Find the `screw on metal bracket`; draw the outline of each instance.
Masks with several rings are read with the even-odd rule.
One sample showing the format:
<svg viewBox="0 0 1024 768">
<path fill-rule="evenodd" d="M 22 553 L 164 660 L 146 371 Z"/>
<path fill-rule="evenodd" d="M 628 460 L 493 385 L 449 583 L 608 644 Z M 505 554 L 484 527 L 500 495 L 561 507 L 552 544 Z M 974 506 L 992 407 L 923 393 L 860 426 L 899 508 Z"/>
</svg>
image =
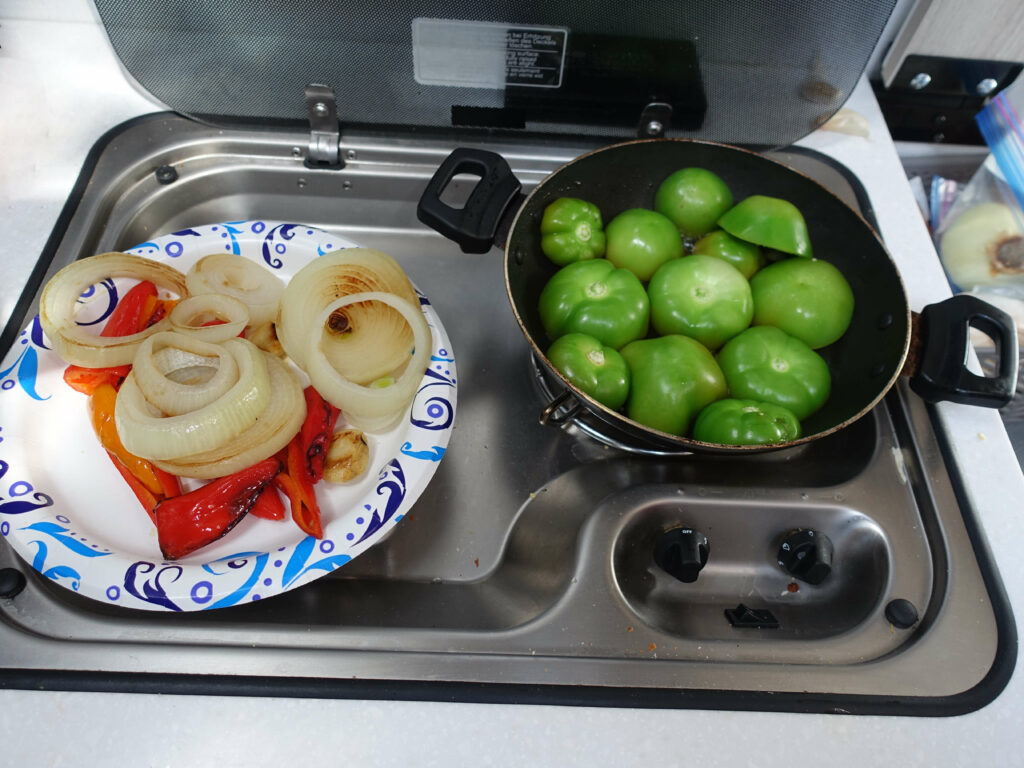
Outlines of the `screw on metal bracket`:
<svg viewBox="0 0 1024 768">
<path fill-rule="evenodd" d="M 976 85 L 975 90 L 976 94 L 982 96 L 989 95 L 995 91 L 999 84 L 997 80 L 990 77 L 982 80 Z"/>
<path fill-rule="evenodd" d="M 928 86 L 932 82 L 932 77 L 928 73 L 922 72 L 917 74 L 910 80 L 909 85 L 912 88 L 916 90 L 921 90 Z"/>
<path fill-rule="evenodd" d="M 320 84 L 309 84 L 305 90 L 305 99 L 310 127 L 310 137 L 307 157 L 305 163 L 308 167 L 339 169 L 345 165 L 340 153 L 340 133 L 334 92 L 330 87 Z"/>
<path fill-rule="evenodd" d="M 670 104 L 662 102 L 651 102 L 645 106 L 641 113 L 637 131 L 638 137 L 643 138 L 662 138 L 671 123 L 673 109 Z"/>
</svg>

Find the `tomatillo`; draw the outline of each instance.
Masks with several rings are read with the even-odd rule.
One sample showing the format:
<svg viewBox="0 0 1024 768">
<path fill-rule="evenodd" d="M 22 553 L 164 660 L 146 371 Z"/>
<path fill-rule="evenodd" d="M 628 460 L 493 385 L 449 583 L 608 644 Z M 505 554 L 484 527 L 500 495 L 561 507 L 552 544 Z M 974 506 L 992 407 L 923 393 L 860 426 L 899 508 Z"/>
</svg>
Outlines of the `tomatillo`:
<svg viewBox="0 0 1024 768">
<path fill-rule="evenodd" d="M 677 333 L 696 339 L 711 350 L 717 349 L 728 340 L 749 326 L 754 313 L 754 306 L 749 283 L 737 269 L 725 261 L 706 255 L 693 255 L 666 262 L 653 276 L 648 286 L 648 293 L 651 304 L 651 322 L 656 332 L 661 335 Z"/>
<path fill-rule="evenodd" d="M 732 396 L 739 399 L 750 399 L 775 404 L 789 409 L 800 421 L 818 410 L 827 400 L 831 385 L 830 373 L 825 360 L 804 342 L 773 326 L 752 326 L 727 342 L 718 354 L 718 361 L 727 381 Z"/>
<path fill-rule="evenodd" d="M 552 365 L 583 392 L 609 408 L 616 410 L 624 404 L 628 395 L 630 383 L 629 369 L 624 359 L 616 350 L 602 344 L 591 336 L 579 333 L 570 333 L 556 340 L 549 348 L 547 356 Z"/>
<path fill-rule="evenodd" d="M 851 287 L 839 270 L 828 262 L 817 259 L 790 258 L 765 267 L 750 282 L 754 305 L 753 324 L 758 325 L 773 325 L 802 340 L 815 350 L 828 345 L 839 339 L 846 331 L 851 321 L 854 307 L 854 297 Z"/>
<path fill-rule="evenodd" d="M 700 237 L 714 228 L 718 218 L 733 206 L 733 195 L 723 180 L 711 171 L 697 167 L 682 168 L 671 174 L 660 184 L 655 197 L 655 210 L 669 218 L 681 233 L 692 238 Z"/>
<path fill-rule="evenodd" d="M 761 195 L 753 195 L 738 203 L 718 219 L 718 226 L 732 235 L 742 240 L 797 256 L 808 257 L 812 255 L 810 239 L 805 220 L 799 208 L 784 199 Z"/>
<path fill-rule="evenodd" d="M 663 263 L 683 255 L 683 244 L 676 226 L 662 214 L 647 209 L 635 208 L 622 212 L 609 222 L 605 231 L 607 239 L 606 258 L 618 267 L 630 270 L 642 281 L 647 281 Z"/>
<path fill-rule="evenodd" d="M 543 289 L 539 298 L 539 314 L 546 332 L 552 340 L 571 332 L 586 333 L 614 350 L 646 335 L 648 329 L 650 309 L 648 296 L 640 280 L 630 270 L 620 269 L 606 259 L 592 259 L 576 262 L 565 266 L 553 275 Z"/>
<path fill-rule="evenodd" d="M 725 377 L 714 357 L 703 345 L 691 338 L 679 335 L 670 335 L 635 341 L 620 350 L 630 369 L 631 385 L 626 408 L 629 418 L 648 427 L 679 436 L 686 435 L 693 420 L 704 407 L 727 394 Z"/>
<path fill-rule="evenodd" d="M 789 442 L 801 437 L 801 425 L 796 416 L 788 409 L 777 405 L 746 399 L 725 398 L 708 405 L 698 416 L 694 425 L 693 438 L 703 442 L 728 445 L 766 445 Z"/>
<path fill-rule="evenodd" d="M 560 266 L 586 259 L 601 257 L 605 252 L 606 241 L 600 210 L 592 203 L 576 198 L 563 197 L 557 199 L 545 208 L 541 223 L 541 249 L 550 260 Z"/>
<path fill-rule="evenodd" d="M 693 248 L 693 253 L 713 256 L 729 263 L 736 268 L 749 280 L 767 261 L 761 248 L 755 244 L 739 240 L 723 230 L 716 230 L 709 233 L 697 241 Z"/>
</svg>

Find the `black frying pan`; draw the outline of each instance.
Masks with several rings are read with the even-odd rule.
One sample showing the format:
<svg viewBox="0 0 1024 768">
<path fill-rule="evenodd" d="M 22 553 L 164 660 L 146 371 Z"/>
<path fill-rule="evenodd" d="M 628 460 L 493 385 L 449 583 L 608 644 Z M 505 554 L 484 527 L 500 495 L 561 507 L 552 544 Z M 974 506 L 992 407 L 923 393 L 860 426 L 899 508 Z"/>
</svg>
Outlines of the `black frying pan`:
<svg viewBox="0 0 1024 768">
<path fill-rule="evenodd" d="M 598 206 L 606 223 L 626 208 L 653 208 L 655 191 L 662 180 L 676 169 L 695 166 L 712 170 L 727 183 L 737 201 L 755 193 L 779 197 L 796 204 L 807 220 L 814 256 L 832 263 L 848 278 L 856 301 L 850 328 L 840 340 L 820 351 L 832 373 L 832 392 L 824 407 L 803 422 L 804 436 L 799 440 L 767 447 L 774 449 L 811 441 L 846 426 L 872 409 L 903 374 L 910 375 L 913 390 L 930 402 L 944 400 L 1000 408 L 1012 399 L 1017 379 L 1017 339 L 1012 318 L 996 308 L 969 296 L 956 296 L 912 316 L 900 274 L 877 234 L 856 212 L 812 179 L 761 154 L 726 145 L 688 140 L 656 139 L 616 144 L 579 157 L 545 178 L 515 211 L 520 186 L 503 158 L 492 152 L 458 148 L 445 160 L 424 191 L 417 210 L 420 220 L 461 245 L 465 252 L 485 252 L 514 214 L 505 245 L 506 286 L 513 310 L 542 368 L 590 413 L 626 438 L 658 450 L 748 452 L 766 447 L 713 445 L 647 428 L 594 401 L 567 381 L 548 362 L 545 353 L 549 343 L 537 310 L 541 289 L 558 268 L 541 252 L 539 226 L 545 206 L 562 195 L 587 199 Z M 970 324 L 994 338 L 1001 359 L 997 377 L 980 377 L 965 369 Z M 463 208 L 457 209 L 441 202 L 440 195 L 457 173 L 481 177 Z"/>
</svg>

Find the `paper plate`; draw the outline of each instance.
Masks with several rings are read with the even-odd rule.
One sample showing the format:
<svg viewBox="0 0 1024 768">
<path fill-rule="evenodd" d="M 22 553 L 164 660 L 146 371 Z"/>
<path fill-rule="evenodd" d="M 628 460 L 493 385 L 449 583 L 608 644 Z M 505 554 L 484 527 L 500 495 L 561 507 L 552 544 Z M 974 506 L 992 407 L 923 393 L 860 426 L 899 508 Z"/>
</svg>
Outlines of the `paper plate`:
<svg viewBox="0 0 1024 768">
<path fill-rule="evenodd" d="M 452 429 L 456 402 L 456 366 L 446 333 L 429 300 L 420 293 L 420 303 L 432 333 L 432 359 L 409 411 L 397 427 L 383 434 L 369 433 L 370 469 L 351 485 L 316 484 L 325 537 L 318 540 L 305 534 L 290 520 L 274 521 L 248 516 L 218 541 L 179 561 L 162 561 L 154 526 L 101 447 L 89 423 L 86 396 L 70 389 L 62 380 L 65 364 L 50 349 L 36 317 L 24 330 L 0 366 L 0 533 L 24 560 L 46 577 L 89 598 L 129 608 L 166 611 L 210 610 L 259 600 L 299 587 L 344 565 L 387 535 L 409 510 L 432 477 L 445 452 Z M 133 253 L 172 264 L 184 273 L 201 256 L 225 251 L 251 258 L 286 280 L 317 256 L 356 244 L 328 232 L 300 224 L 265 221 L 243 221 L 197 227 L 169 234 L 129 249 Z M 109 279 L 82 296 L 77 321 L 100 325 L 112 311 L 124 286 Z"/>
</svg>

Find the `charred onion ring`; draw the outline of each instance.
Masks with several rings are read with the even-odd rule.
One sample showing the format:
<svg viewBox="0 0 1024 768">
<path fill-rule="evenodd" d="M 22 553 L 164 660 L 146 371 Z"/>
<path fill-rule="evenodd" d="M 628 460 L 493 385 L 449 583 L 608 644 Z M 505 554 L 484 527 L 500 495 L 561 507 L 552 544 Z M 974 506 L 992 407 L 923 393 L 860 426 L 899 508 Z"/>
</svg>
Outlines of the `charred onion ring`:
<svg viewBox="0 0 1024 768">
<path fill-rule="evenodd" d="M 147 337 L 170 328 L 170 320 L 165 317 L 142 332 L 120 337 L 104 337 L 88 332 L 74 321 L 75 304 L 86 290 L 105 279 L 121 277 L 152 281 L 155 285 L 181 297 L 187 293 L 184 275 L 173 267 L 132 254 L 111 252 L 82 259 L 64 267 L 47 283 L 40 300 L 39 318 L 40 324 L 56 354 L 69 363 L 91 368 L 127 365 L 132 363 L 136 350 Z"/>
</svg>

